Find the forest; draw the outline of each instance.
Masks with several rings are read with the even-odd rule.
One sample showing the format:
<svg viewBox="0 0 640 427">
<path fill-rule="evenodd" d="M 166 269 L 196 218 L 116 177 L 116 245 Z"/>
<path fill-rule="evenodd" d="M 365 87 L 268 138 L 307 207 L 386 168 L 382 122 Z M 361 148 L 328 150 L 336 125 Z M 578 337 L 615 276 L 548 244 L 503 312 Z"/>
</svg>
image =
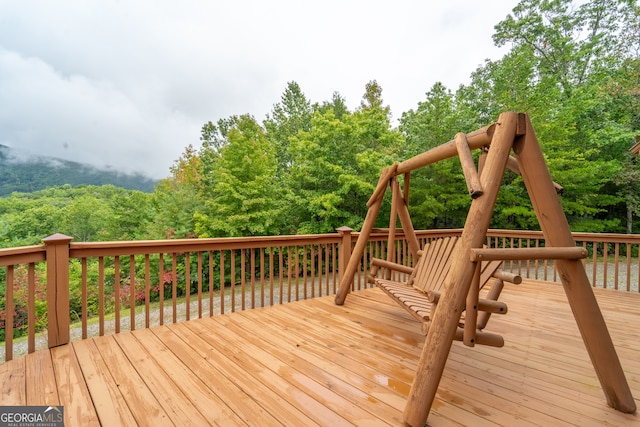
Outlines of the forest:
<svg viewBox="0 0 640 427">
<path fill-rule="evenodd" d="M 471 74 L 469 83 L 452 89 L 436 81 L 415 108 L 396 116 L 384 102 L 382 87 L 374 80 L 366 83 L 360 105 L 351 112 L 345 99 L 336 91 L 330 100 L 313 103 L 295 81 L 289 82 L 270 112 L 261 120 L 247 114 L 215 119 L 202 125 L 200 141 L 191 142 L 171 167 L 167 178 L 160 181 L 152 192 L 129 190 L 113 186 L 63 185 L 32 192 L 14 192 L 0 199 L 0 247 L 38 244 L 44 236 L 60 232 L 82 241 L 247 236 L 333 232 L 340 225 L 359 229 L 366 213 L 366 203 L 377 182 L 381 169 L 452 139 L 457 132 L 469 132 L 494 122 L 502 111 L 512 110 L 529 113 L 542 145 L 554 180 L 563 186 L 562 202 L 573 231 L 602 232 L 639 232 L 640 226 L 635 220 L 640 213 L 640 167 L 628 151 L 640 138 L 640 9 L 634 0 L 592 0 L 578 4 L 567 0 L 522 0 L 507 17 L 494 26 L 493 42 L 509 49 L 500 60 L 487 60 Z M 412 174 L 410 210 L 416 229 L 462 227 L 470 201 L 458 160 L 454 158 Z M 494 228 L 539 229 L 521 178 L 508 173 L 491 223 Z"/>
</svg>

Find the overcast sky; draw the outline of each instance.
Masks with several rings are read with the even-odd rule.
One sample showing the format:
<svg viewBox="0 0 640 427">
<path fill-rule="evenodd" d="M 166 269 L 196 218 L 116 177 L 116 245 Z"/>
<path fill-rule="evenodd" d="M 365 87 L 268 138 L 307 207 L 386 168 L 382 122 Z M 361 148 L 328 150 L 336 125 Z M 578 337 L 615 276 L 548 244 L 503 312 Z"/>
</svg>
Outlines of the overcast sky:
<svg viewBox="0 0 640 427">
<path fill-rule="evenodd" d="M 0 143 L 32 153 L 83 162 L 124 171 L 138 171 L 156 178 L 167 177 L 169 168 L 189 144 L 199 147 L 200 129 L 205 122 L 250 112 L 260 123 L 280 99 L 288 81 L 296 81 L 311 102 L 329 101 L 335 90 L 345 97 L 351 110 L 358 106 L 368 81 L 376 79 L 395 119 L 425 99 L 425 93 L 439 80 L 452 90 L 469 82 L 470 74 L 487 59 L 499 59 L 505 51 L 492 46 L 493 27 L 515 7 L 517 0 L 467 0 L 435 2 L 424 0 L 334 0 L 316 1 L 294 0 L 179 0 L 63 0 L 0 0 Z"/>
</svg>

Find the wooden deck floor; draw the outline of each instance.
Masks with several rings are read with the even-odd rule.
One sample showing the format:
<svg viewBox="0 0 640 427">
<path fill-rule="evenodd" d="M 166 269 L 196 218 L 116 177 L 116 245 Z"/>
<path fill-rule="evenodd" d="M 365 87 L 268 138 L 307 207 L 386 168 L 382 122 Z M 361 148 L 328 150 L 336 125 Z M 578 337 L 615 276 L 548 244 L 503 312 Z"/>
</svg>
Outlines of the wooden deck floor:
<svg viewBox="0 0 640 427">
<path fill-rule="evenodd" d="M 417 323 L 376 288 L 351 294 L 343 307 L 334 306 L 332 298 L 317 299 L 80 341 L 58 348 L 38 352 L 1 365 L 2 405 L 65 405 L 66 426 L 193 425 L 328 426 L 351 425 L 402 425 L 402 413 L 424 339 Z M 501 299 L 510 305 L 507 316 L 493 316 L 487 329 L 504 335 L 507 344 L 501 349 L 481 347 L 470 348 L 454 343 L 428 423 L 433 426 L 623 426 L 640 425 L 640 416 L 623 414 L 608 408 L 560 285 L 530 281 L 506 288 Z M 595 290 L 637 403 L 640 396 L 640 294 Z"/>
</svg>

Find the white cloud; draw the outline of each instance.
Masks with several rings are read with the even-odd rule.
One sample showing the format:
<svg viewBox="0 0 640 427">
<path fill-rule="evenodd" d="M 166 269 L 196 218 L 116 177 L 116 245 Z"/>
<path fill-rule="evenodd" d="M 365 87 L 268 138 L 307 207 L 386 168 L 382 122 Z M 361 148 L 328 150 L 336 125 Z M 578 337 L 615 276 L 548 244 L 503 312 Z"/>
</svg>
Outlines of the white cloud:
<svg viewBox="0 0 640 427">
<path fill-rule="evenodd" d="M 341 93 L 353 109 L 358 105 L 366 83 L 375 78 L 383 89 L 383 96 L 396 118 L 416 105 L 437 80 L 455 90 L 485 58 L 499 58 L 500 52 L 491 42 L 492 28 L 517 4 L 517 0 L 486 2 L 468 0 L 452 2 L 330 0 L 323 2 L 275 0 L 270 2 L 242 0 L 226 1 L 102 1 L 98 2 L 41 0 L 32 2 L 0 2 L 0 143 L 37 153 L 129 171 L 141 171 L 156 177 L 167 176 L 169 167 L 188 144 L 198 145 L 200 128 L 207 121 L 249 112 L 261 121 L 279 99 L 288 81 L 296 81 L 312 102 L 328 101 L 335 90 Z"/>
</svg>

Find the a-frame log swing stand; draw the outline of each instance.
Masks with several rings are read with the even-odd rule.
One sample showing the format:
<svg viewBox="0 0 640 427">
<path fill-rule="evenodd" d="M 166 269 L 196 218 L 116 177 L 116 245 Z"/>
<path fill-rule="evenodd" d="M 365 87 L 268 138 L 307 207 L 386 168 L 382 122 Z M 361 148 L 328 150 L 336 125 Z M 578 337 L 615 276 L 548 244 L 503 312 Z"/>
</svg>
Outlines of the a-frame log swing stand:
<svg viewBox="0 0 640 427">
<path fill-rule="evenodd" d="M 375 191 L 368 203 L 369 209 L 361 231 L 341 280 L 335 303 L 342 306 L 353 284 L 353 280 L 379 212 L 387 185 L 392 187 L 392 216 L 389 239 L 391 244 L 397 215 L 408 239 L 410 251 L 416 256 L 419 246 L 407 209 L 408 178 L 411 171 L 450 157 L 459 156 L 472 201 L 462 234 L 452 254 L 451 266 L 437 308 L 433 314 L 404 413 L 404 421 L 411 426 L 421 426 L 426 423 L 471 286 L 477 264 L 483 255 L 491 257 L 490 249 L 481 249 L 489 226 L 502 178 L 506 168 L 518 171 L 522 176 L 545 239 L 545 248 L 553 258 L 575 319 L 609 406 L 626 413 L 635 413 L 636 406 L 609 333 L 581 261 L 575 257 L 562 257 L 562 251 L 576 246 L 542 152 L 528 116 L 512 112 L 505 112 L 500 115 L 496 123 L 468 134 L 458 134 L 455 139 L 384 170 Z M 480 174 L 475 168 L 470 150 L 483 149 Z M 401 192 L 396 177 L 405 174 L 404 196 Z M 507 257 L 518 257 L 517 248 L 507 250 Z M 505 249 L 496 249 L 502 257 Z M 514 157 L 509 156 L 513 149 Z"/>
</svg>

